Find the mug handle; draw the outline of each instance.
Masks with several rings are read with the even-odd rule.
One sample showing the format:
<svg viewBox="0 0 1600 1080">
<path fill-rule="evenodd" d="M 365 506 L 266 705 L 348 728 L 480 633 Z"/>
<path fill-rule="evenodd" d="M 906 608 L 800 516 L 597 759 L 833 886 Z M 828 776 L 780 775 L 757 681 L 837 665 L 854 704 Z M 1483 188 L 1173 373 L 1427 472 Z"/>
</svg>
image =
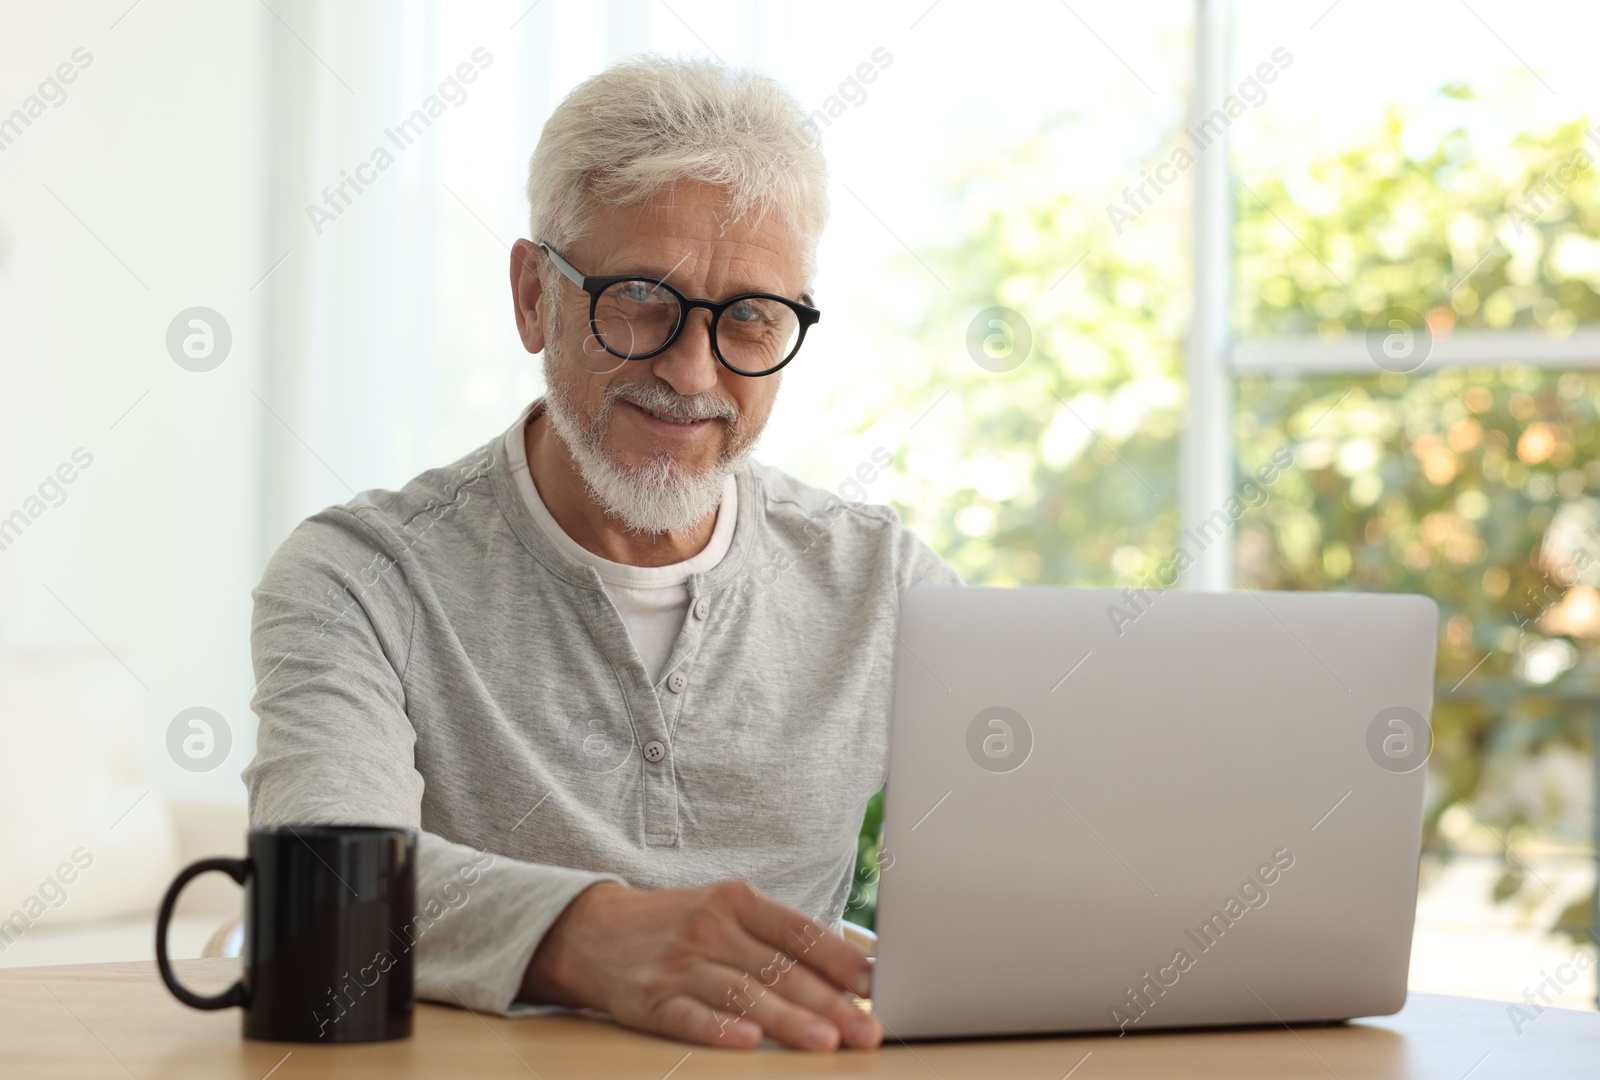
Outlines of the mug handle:
<svg viewBox="0 0 1600 1080">
<path fill-rule="evenodd" d="M 208 997 L 197 995 L 183 987 L 177 980 L 169 959 L 167 945 L 168 927 L 180 892 L 193 878 L 204 872 L 215 870 L 226 873 L 243 886 L 250 870 L 250 860 L 216 857 L 197 861 L 180 872 L 167 891 L 159 911 L 156 928 L 156 956 L 160 974 L 168 989 L 182 1002 L 197 1009 L 211 1010 L 248 1005 L 248 996 L 241 979 L 219 995 Z"/>
</svg>

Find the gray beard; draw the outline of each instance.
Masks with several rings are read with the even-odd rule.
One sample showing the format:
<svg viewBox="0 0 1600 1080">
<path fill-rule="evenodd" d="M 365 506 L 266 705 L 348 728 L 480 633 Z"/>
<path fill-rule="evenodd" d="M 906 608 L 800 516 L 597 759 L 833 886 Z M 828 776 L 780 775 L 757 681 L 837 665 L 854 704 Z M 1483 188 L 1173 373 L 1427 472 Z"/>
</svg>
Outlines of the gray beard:
<svg viewBox="0 0 1600 1080">
<path fill-rule="evenodd" d="M 732 406 L 704 395 L 684 397 L 659 384 L 621 384 L 610 387 L 594 419 L 584 422 L 559 377 L 559 360 L 548 342 L 543 356 L 547 390 L 544 411 L 575 462 L 590 498 L 629 532 L 649 535 L 687 531 L 719 508 L 726 479 L 751 455 L 756 438 L 737 438 L 716 464 L 698 473 L 686 469 L 668 454 L 659 454 L 641 466 L 625 466 L 611 459 L 602 447 L 616 401 L 623 400 L 664 413 L 695 418 L 723 417 L 737 430 L 738 416 Z"/>
</svg>

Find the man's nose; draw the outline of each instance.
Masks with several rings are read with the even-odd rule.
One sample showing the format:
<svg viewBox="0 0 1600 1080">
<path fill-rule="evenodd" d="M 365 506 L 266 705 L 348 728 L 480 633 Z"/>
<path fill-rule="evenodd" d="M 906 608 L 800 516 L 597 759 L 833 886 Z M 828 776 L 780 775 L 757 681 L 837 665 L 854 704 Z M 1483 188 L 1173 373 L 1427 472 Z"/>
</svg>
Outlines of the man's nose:
<svg viewBox="0 0 1600 1080">
<path fill-rule="evenodd" d="M 716 386 L 719 378 L 719 364 L 711 348 L 711 312 L 696 308 L 688 313 L 685 325 L 676 341 L 665 351 L 651 360 L 652 373 L 670 384 L 677 393 L 686 396 L 708 392 Z"/>
</svg>

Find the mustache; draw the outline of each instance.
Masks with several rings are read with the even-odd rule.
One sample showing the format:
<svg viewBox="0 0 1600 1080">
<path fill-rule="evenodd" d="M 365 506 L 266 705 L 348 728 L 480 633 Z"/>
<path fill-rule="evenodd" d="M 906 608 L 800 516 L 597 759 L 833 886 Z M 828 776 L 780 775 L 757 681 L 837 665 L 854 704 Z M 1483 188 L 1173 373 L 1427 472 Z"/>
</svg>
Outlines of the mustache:
<svg viewBox="0 0 1600 1080">
<path fill-rule="evenodd" d="M 684 420 L 698 420 L 721 419 L 732 425 L 737 424 L 740 418 L 739 410 L 731 403 L 706 393 L 686 396 L 677 393 L 663 383 L 655 382 L 646 384 L 627 383 L 608 387 L 605 394 L 604 411 L 608 413 L 615 401 L 624 401 L 657 413 Z"/>
</svg>

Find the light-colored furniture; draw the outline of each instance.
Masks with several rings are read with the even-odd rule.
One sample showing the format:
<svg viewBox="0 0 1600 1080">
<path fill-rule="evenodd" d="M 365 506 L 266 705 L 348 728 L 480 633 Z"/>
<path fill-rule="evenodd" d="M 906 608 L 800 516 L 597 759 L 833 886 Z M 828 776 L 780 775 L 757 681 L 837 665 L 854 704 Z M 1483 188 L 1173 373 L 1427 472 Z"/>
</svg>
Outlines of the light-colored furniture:
<svg viewBox="0 0 1600 1080">
<path fill-rule="evenodd" d="M 161 810 L 171 822 L 172 843 L 151 844 L 142 854 L 146 864 L 135 869 L 118 865 L 108 857 L 99 857 L 66 890 L 66 902 L 59 908 L 49 908 L 20 935 L 0 941 L 0 968 L 154 959 L 155 912 L 167 883 L 189 862 L 213 855 L 242 855 L 248 824 L 243 801 L 162 801 Z M 183 893 L 168 937 L 173 957 L 196 958 L 222 922 L 235 920 L 243 905 L 240 887 L 222 874 L 207 874 L 196 880 Z M 99 894 L 84 896 L 95 903 L 77 906 L 79 885 L 99 888 Z M 128 837 L 130 849 L 144 845 L 142 838 Z M 114 844 L 104 843 L 97 851 L 115 850 Z M 142 800 L 141 809 L 155 797 L 153 793 Z M 121 826 L 113 838 L 121 841 Z"/>
<path fill-rule="evenodd" d="M 169 882 L 183 865 L 202 856 L 242 854 L 247 826 L 243 784 L 236 777 L 248 755 L 241 745 L 209 777 L 194 776 L 150 753 L 155 746 L 167 751 L 147 694 L 107 649 L 91 641 L 83 647 L 0 645 L 0 870 L 0 968 L 154 958 L 154 913 Z M 169 940 L 175 956 L 195 957 L 218 922 L 240 910 L 239 886 L 218 875 L 207 875 L 184 893 Z"/>
<path fill-rule="evenodd" d="M 1591 1080 L 1600 1068 L 1600 1015 L 1551 1009 L 1517 1027 L 1504 1003 L 1413 994 L 1402 1014 L 1342 1025 L 1108 1036 L 1017 1039 L 890 1045 L 874 1053 L 805 1054 L 772 1047 L 749 1052 L 687 1046 L 625 1030 L 603 1020 L 571 1016 L 505 1019 L 423 1002 L 418 1006 L 413 1037 L 389 1043 L 336 1047 L 243 1040 L 237 1011 L 201 1012 L 185 1008 L 168 994 L 150 963 L 0 971 L 0 1076 L 66 1079 L 133 1075 L 143 1080 L 194 1078 L 392 1080 L 462 1076 L 551 1080 L 592 1076 L 690 1080 L 718 1077 L 863 1076 L 951 1080 L 1016 1077 L 1037 1080 L 1175 1077 L 1241 1080 L 1422 1080 Z M 214 959 L 177 962 L 178 977 L 203 992 L 222 988 L 237 975 L 237 961 Z"/>
<path fill-rule="evenodd" d="M 218 927 L 212 934 L 200 952 L 202 958 L 240 958 L 243 953 L 243 917 L 239 914 Z"/>
</svg>

